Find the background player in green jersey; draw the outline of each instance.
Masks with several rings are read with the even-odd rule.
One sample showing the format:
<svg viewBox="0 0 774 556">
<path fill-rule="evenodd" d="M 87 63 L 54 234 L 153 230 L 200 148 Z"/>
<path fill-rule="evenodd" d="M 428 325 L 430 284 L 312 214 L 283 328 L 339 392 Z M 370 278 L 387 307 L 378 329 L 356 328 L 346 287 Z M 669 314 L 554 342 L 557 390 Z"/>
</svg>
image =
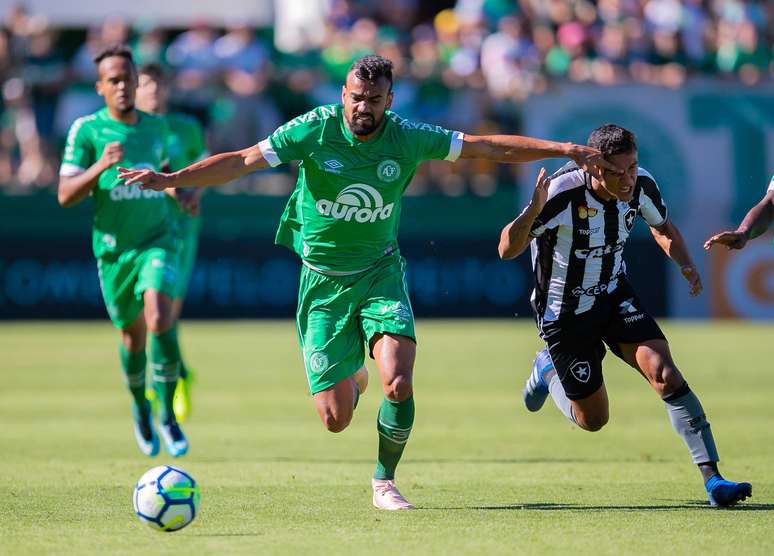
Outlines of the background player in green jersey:
<svg viewBox="0 0 774 556">
<path fill-rule="evenodd" d="M 183 455 L 188 449 L 188 442 L 177 424 L 172 407 L 175 387 L 178 378 L 180 354 L 174 326 L 172 300 L 177 290 L 177 249 L 174 218 L 165 194 L 178 195 L 174 190 L 154 192 L 120 186 L 116 168 L 119 162 L 156 170 L 167 164 L 167 125 L 162 118 L 136 110 L 134 105 L 137 74 L 130 52 L 124 47 L 116 46 L 104 50 L 95 57 L 99 78 L 95 88 L 105 101 L 105 108 L 75 121 L 69 132 L 60 172 L 58 199 L 63 208 L 73 206 L 91 195 L 94 201 L 93 250 L 97 259 L 101 289 L 110 318 L 121 333 L 120 358 L 127 384 L 132 395 L 135 437 L 142 452 L 150 456 L 158 454 L 159 444 L 145 391 L 146 359 L 146 337 L 149 330 L 153 385 L 159 401 L 159 428 L 166 450 L 173 456 Z"/>
<path fill-rule="evenodd" d="M 136 98 L 136 105 L 139 110 L 164 116 L 169 128 L 167 145 L 169 160 L 169 168 L 174 171 L 181 169 L 207 156 L 203 128 L 197 120 L 184 113 L 168 113 L 169 86 L 161 66 L 154 64 L 148 64 L 139 68 Z M 192 194 L 192 206 L 185 211 L 174 198 L 169 197 L 170 207 L 177 221 L 179 254 L 179 262 L 177 286 L 172 305 L 172 318 L 179 335 L 178 323 L 182 309 L 184 299 L 194 266 L 201 225 L 199 206 L 202 189 L 196 189 Z M 193 381 L 193 374 L 181 357 L 180 366 L 180 376 L 175 393 L 174 402 L 175 415 L 180 422 L 184 422 L 190 413 L 190 387 Z"/>
<path fill-rule="evenodd" d="M 288 122 L 258 144 L 240 151 L 218 154 L 171 174 L 152 170 L 119 168 L 119 178 L 144 189 L 159 190 L 180 186 L 202 187 L 227 182 L 249 172 L 295 160 L 301 161 L 297 186 L 289 200 L 278 229 L 276 242 L 294 250 L 303 261 L 297 315 L 298 333 L 311 392 L 317 410 L 327 429 L 337 433 L 347 428 L 361 390 L 354 377 L 363 364 L 366 346 L 379 370 L 384 396 L 377 419 L 379 444 L 376 469 L 372 482 L 374 506 L 385 510 L 413 509 L 394 485 L 395 470 L 409 436 L 414 421 L 413 371 L 416 349 L 413 315 L 405 283 L 405 262 L 398 252 L 397 237 L 402 196 L 420 162 L 430 159 L 480 158 L 506 163 L 519 163 L 550 157 L 568 157 L 597 176 L 599 166 L 617 170 L 603 159 L 598 149 L 519 136 L 472 136 L 433 125 L 409 122 L 389 110 L 392 102 L 392 62 L 377 56 L 367 56 L 353 63 L 341 92 L 341 105 L 322 106 Z"/>
<path fill-rule="evenodd" d="M 750 239 L 756 238 L 766 232 L 774 219 L 774 173 L 770 180 L 768 188 L 760 202 L 750 209 L 737 229 L 733 231 L 724 231 L 709 238 L 704 245 L 705 250 L 709 250 L 714 243 L 724 245 L 729 249 L 742 249 Z"/>
</svg>

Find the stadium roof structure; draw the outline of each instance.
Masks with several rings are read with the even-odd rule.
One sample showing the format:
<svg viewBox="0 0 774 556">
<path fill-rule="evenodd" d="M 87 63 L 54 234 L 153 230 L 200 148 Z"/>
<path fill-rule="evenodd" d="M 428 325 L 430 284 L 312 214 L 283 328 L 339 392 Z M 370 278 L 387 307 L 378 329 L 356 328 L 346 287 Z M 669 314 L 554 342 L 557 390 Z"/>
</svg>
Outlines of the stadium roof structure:
<svg viewBox="0 0 774 556">
<path fill-rule="evenodd" d="M 79 0 L 75 2 L 61 2 L 61 0 L 25 0 L 24 5 L 28 12 L 45 17 L 53 26 L 78 27 L 100 23 L 108 16 L 124 16 L 130 21 L 140 20 L 147 21 L 150 13 L 155 24 L 170 27 L 184 27 L 196 22 L 207 21 L 217 26 L 226 24 L 231 21 L 238 21 L 258 27 L 266 27 L 272 24 L 274 16 L 273 0 L 219 0 L 215 3 L 204 0 L 167 0 L 160 2 L 153 0 L 134 0 L 127 2 L 96 0 Z"/>
</svg>

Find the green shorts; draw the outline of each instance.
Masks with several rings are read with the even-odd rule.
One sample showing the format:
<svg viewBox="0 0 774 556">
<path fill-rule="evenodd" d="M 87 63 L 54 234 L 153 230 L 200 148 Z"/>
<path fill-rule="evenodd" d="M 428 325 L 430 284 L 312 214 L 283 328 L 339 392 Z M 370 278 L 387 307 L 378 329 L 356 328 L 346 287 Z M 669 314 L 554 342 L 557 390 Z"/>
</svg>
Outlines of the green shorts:
<svg viewBox="0 0 774 556">
<path fill-rule="evenodd" d="M 178 270 L 177 272 L 178 256 L 177 247 L 165 247 L 153 246 L 148 248 L 128 250 L 120 254 L 117 259 L 97 258 L 99 279 L 105 305 L 111 320 L 117 328 L 122 329 L 132 324 L 143 309 L 143 292 L 150 289 L 156 290 L 173 298 L 177 287 Z"/>
<path fill-rule="evenodd" d="M 298 333 L 311 394 L 325 390 L 355 373 L 364 364 L 365 348 L 375 334 L 386 332 L 406 336 L 415 341 L 414 319 L 405 280 L 405 260 L 397 254 L 387 256 L 369 270 L 350 276 L 332 276 L 323 274 L 304 266 L 301 272 L 297 316 Z"/>
<path fill-rule="evenodd" d="M 201 216 L 196 216 L 192 217 L 185 213 L 179 212 L 177 224 L 178 226 L 179 262 L 177 287 L 173 298 L 180 299 L 185 297 L 194 267 L 198 245 L 201 226 Z"/>
</svg>

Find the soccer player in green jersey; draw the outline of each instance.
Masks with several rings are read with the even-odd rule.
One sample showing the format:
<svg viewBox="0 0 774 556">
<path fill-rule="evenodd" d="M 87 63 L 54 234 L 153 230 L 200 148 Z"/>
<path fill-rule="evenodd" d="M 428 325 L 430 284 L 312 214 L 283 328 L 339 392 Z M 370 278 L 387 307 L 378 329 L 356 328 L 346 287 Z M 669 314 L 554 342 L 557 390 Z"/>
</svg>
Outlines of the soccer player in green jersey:
<svg viewBox="0 0 774 556">
<path fill-rule="evenodd" d="M 755 206 L 750 209 L 737 229 L 733 231 L 724 231 L 709 238 L 704 244 L 704 249 L 709 250 L 714 243 L 724 245 L 729 249 L 742 249 L 750 239 L 754 239 L 766 232 L 774 219 L 774 175 L 772 175 L 768 188 L 764 196 Z"/>
<path fill-rule="evenodd" d="M 146 337 L 150 331 L 150 347 L 154 389 L 159 400 L 158 426 L 166 450 L 173 456 L 181 456 L 188 450 L 188 442 L 176 421 L 173 409 L 173 398 L 179 370 L 180 354 L 174 326 L 172 302 L 177 290 L 177 243 L 174 219 L 166 196 L 183 194 L 170 189 L 165 192 L 144 191 L 137 187 L 124 187 L 117 176 L 118 163 L 157 170 L 166 165 L 168 127 L 163 118 L 136 110 L 134 105 L 137 76 L 131 54 L 125 47 L 117 46 L 104 49 L 94 58 L 98 69 L 97 93 L 104 98 L 106 107 L 75 121 L 69 132 L 60 172 L 58 199 L 63 208 L 73 206 L 89 196 L 93 197 L 95 207 L 92 240 L 104 301 L 111 320 L 121 333 L 120 360 L 133 401 L 134 430 L 137 443 L 143 453 L 152 456 L 158 454 L 159 444 L 145 390 L 146 372 Z"/>
<path fill-rule="evenodd" d="M 599 150 L 584 146 L 516 136 L 474 136 L 428 124 L 410 122 L 389 110 L 392 102 L 392 62 L 378 56 L 366 56 L 353 63 L 342 90 L 341 104 L 321 106 L 286 123 L 258 144 L 240 151 L 218 154 L 171 174 L 147 169 L 119 169 L 119 178 L 144 189 L 159 190 L 177 186 L 203 187 L 226 182 L 249 172 L 296 160 L 300 161 L 298 183 L 289 200 L 277 231 L 276 242 L 294 250 L 303 261 L 297 313 L 298 334 L 310 389 L 319 416 L 330 432 L 341 432 L 348 426 L 361 391 L 355 376 L 362 367 L 366 346 L 379 370 L 384 396 L 377 418 L 378 456 L 372 483 L 374 507 L 389 510 L 413 509 L 394 485 L 395 471 L 414 422 L 413 371 L 416 349 L 413 314 L 405 281 L 405 262 L 398 250 L 397 237 L 402 195 L 420 163 L 430 159 L 480 158 L 505 163 L 521 163 L 549 157 L 570 157 L 580 166 L 598 176 L 600 166 L 616 171 L 615 166 L 604 161 Z"/>
<path fill-rule="evenodd" d="M 136 105 L 139 110 L 160 115 L 165 118 L 169 128 L 167 145 L 169 160 L 169 168 L 173 171 L 181 169 L 205 157 L 206 151 L 203 128 L 196 119 L 182 113 L 168 112 L 169 85 L 163 70 L 158 64 L 148 64 L 139 68 L 136 98 Z M 178 232 L 179 260 L 177 287 L 173 298 L 172 309 L 173 326 L 177 328 L 185 296 L 194 266 L 201 224 L 199 204 L 203 189 L 196 189 L 191 198 L 193 212 L 183 209 L 176 200 L 170 197 L 170 207 L 177 221 Z M 185 422 L 190 412 L 190 387 L 193 381 L 193 374 L 181 357 L 180 366 L 180 376 L 174 396 L 174 411 L 179 422 Z"/>
</svg>

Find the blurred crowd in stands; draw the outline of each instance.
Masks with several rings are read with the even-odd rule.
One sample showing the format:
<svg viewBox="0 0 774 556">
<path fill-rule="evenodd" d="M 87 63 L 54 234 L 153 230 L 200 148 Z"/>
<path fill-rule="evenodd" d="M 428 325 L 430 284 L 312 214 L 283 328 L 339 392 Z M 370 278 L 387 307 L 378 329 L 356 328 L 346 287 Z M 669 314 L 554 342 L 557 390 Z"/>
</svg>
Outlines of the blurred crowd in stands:
<svg viewBox="0 0 774 556">
<path fill-rule="evenodd" d="M 751 86 L 774 79 L 774 2 L 770 0 L 464 0 L 437 3 L 439 9 L 428 13 L 427 3 L 416 0 L 287 0 L 275 3 L 274 26 L 258 30 L 242 22 L 195 21 L 186 29 L 166 29 L 149 20 L 132 22 L 115 16 L 90 29 L 57 29 L 42 16 L 16 6 L 0 16 L 0 185 L 8 193 L 55 187 L 63 138 L 74 119 L 103 106 L 93 87 L 97 74 L 91 59 L 102 46 L 115 43 L 130 44 L 138 64 L 157 62 L 169 69 L 173 87 L 173 107 L 195 115 L 206 125 L 209 149 L 213 152 L 240 148 L 257 142 L 286 120 L 318 104 L 337 101 L 347 69 L 355 58 L 374 51 L 395 62 L 395 111 L 406 117 L 473 132 L 518 132 L 520 103 L 565 81 L 606 85 L 635 82 L 676 89 L 688 80 L 705 76 Z M 482 164 L 466 164 L 452 172 L 448 164 L 437 164 L 419 174 L 411 192 L 438 191 L 451 195 L 466 193 L 490 195 L 503 176 Z M 294 183 L 288 170 L 256 179 L 248 178 L 231 189 L 267 194 L 286 194 Z"/>
</svg>

